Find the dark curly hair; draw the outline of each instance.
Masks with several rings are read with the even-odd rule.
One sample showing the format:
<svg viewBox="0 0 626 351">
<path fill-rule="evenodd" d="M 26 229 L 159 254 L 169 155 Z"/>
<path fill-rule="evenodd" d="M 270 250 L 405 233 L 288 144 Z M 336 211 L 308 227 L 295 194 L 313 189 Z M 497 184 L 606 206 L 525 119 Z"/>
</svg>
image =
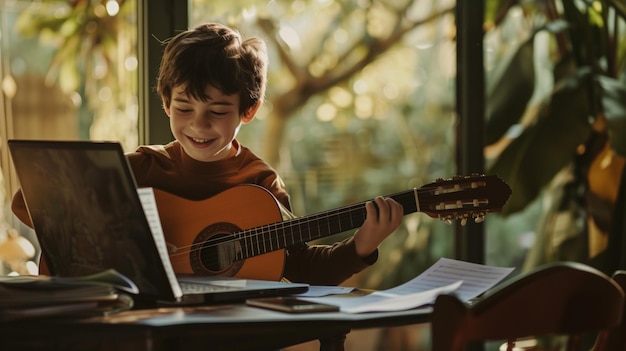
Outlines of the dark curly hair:
<svg viewBox="0 0 626 351">
<path fill-rule="evenodd" d="M 173 87 L 184 86 L 187 95 L 199 100 L 206 101 L 205 90 L 208 84 L 215 87 L 227 95 L 240 94 L 240 114 L 264 99 L 266 82 L 268 58 L 265 42 L 258 38 L 251 38 L 243 41 L 239 32 L 219 23 L 205 23 L 180 33 L 165 42 L 165 49 L 161 61 L 156 89 L 162 99 L 164 106 L 170 106 Z"/>
</svg>

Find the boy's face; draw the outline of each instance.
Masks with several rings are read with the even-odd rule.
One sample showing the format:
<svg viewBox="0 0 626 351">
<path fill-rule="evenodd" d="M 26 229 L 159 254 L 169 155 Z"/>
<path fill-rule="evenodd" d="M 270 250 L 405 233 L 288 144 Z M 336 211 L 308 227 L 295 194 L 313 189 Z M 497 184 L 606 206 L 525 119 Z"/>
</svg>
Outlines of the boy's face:
<svg viewBox="0 0 626 351">
<path fill-rule="evenodd" d="M 240 99 L 239 94 L 225 95 L 218 89 L 210 85 L 205 89 L 206 101 L 198 100 L 186 95 L 184 91 L 184 86 L 177 86 L 173 88 L 170 106 L 163 106 L 170 119 L 170 127 L 174 136 L 181 144 L 184 150 L 189 156 L 198 161 L 205 162 L 217 161 L 233 156 L 236 151 L 233 147 L 232 143 L 235 138 L 242 123 L 249 123 L 254 117 L 259 105 L 251 108 L 243 114 L 239 115 L 239 107 Z"/>
</svg>

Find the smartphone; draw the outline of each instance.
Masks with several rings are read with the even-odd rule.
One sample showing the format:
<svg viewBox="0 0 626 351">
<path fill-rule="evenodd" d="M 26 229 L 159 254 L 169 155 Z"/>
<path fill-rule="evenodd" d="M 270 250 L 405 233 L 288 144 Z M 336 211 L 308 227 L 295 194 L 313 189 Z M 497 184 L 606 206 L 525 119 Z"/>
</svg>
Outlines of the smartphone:
<svg viewBox="0 0 626 351">
<path fill-rule="evenodd" d="M 305 313 L 328 312 L 339 311 L 339 306 L 314 302 L 301 299 L 294 297 L 273 297 L 269 298 L 255 298 L 246 300 L 246 304 L 250 306 L 258 307 L 291 313 Z"/>
</svg>

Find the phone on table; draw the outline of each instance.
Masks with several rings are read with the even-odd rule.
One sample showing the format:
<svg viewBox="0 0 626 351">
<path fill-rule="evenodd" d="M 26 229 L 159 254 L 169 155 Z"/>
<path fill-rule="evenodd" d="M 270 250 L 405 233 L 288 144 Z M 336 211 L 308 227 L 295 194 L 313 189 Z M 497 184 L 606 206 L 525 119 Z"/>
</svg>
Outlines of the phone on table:
<svg viewBox="0 0 626 351">
<path fill-rule="evenodd" d="M 246 304 L 250 306 L 258 307 L 291 313 L 305 313 L 328 312 L 335 312 L 339 311 L 339 306 L 314 302 L 294 297 L 273 297 L 269 298 L 255 298 L 246 300 Z"/>
</svg>

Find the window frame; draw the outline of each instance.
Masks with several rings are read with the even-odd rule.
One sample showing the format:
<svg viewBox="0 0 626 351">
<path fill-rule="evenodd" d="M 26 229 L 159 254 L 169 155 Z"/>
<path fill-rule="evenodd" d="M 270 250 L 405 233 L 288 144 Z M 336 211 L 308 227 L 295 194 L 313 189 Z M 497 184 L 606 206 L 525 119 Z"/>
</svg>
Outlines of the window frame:
<svg viewBox="0 0 626 351">
<path fill-rule="evenodd" d="M 147 144 L 164 144 L 173 140 L 169 125 L 168 118 L 162 107 L 161 101 L 155 90 L 158 70 L 163 49 L 162 42 L 188 27 L 188 2 L 172 0 L 137 0 L 138 36 L 138 58 L 140 70 L 138 76 L 139 122 L 138 129 L 140 145 Z"/>
</svg>

